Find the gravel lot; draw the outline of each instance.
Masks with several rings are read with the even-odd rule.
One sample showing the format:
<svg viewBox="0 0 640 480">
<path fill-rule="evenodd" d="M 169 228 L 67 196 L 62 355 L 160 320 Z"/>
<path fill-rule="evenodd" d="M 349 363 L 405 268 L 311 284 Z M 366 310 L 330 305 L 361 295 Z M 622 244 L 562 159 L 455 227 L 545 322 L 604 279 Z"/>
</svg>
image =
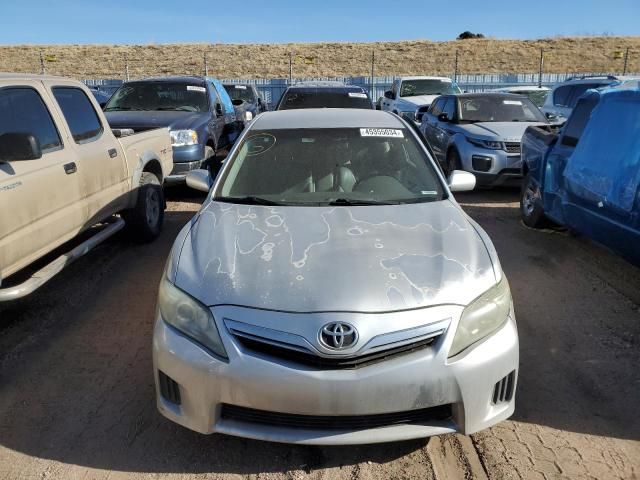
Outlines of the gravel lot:
<svg viewBox="0 0 640 480">
<path fill-rule="evenodd" d="M 172 189 L 164 234 L 150 246 L 132 245 L 124 235 L 114 238 L 60 274 L 56 279 L 25 300 L 0 306 L 0 480 L 19 478 L 112 479 L 169 478 L 316 478 L 321 479 L 464 478 L 574 478 L 631 479 L 640 477 L 640 420 L 637 411 L 640 404 L 640 270 L 590 242 L 561 231 L 532 231 L 519 223 L 516 192 L 511 190 L 476 192 L 458 197 L 472 217 L 479 221 L 493 239 L 510 282 L 516 307 L 521 343 L 521 364 L 515 416 L 510 420 L 470 438 L 452 435 L 427 440 L 358 447 L 301 447 L 265 443 L 217 435 L 204 437 L 167 422 L 155 410 L 151 365 L 151 335 L 157 285 L 173 238 L 197 209 L 202 198 L 183 189 Z"/>
</svg>

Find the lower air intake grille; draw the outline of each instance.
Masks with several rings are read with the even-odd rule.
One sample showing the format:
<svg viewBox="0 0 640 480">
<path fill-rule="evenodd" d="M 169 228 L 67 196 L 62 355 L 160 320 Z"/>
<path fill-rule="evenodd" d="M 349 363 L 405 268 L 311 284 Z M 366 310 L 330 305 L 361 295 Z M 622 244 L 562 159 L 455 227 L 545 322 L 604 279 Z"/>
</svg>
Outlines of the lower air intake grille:
<svg viewBox="0 0 640 480">
<path fill-rule="evenodd" d="M 511 401 L 515 390 L 515 370 L 510 373 L 501 380 L 495 384 L 493 394 L 492 403 L 495 404 Z"/>
<path fill-rule="evenodd" d="M 451 416 L 451 405 L 445 405 L 423 409 L 373 415 L 351 416 L 319 416 L 282 413 L 252 409 L 228 404 L 223 404 L 221 412 L 221 418 L 229 420 L 291 428 L 326 430 L 363 430 L 401 424 L 418 424 L 449 420 Z"/>
<path fill-rule="evenodd" d="M 176 405 L 180 405 L 181 403 L 180 391 L 179 386 L 176 382 L 161 371 L 158 371 L 158 376 L 160 392 L 163 398 L 168 401 Z"/>
</svg>

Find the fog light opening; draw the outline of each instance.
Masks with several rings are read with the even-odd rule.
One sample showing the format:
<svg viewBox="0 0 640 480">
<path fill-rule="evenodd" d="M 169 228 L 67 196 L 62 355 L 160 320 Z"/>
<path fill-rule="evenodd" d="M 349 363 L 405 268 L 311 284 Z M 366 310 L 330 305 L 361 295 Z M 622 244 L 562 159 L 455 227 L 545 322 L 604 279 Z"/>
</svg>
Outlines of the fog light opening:
<svg viewBox="0 0 640 480">
<path fill-rule="evenodd" d="M 472 155 L 472 165 L 473 169 L 477 171 L 486 172 L 490 170 L 492 166 L 492 158 L 490 157 L 479 155 Z"/>
<path fill-rule="evenodd" d="M 158 371 L 158 375 L 160 392 L 163 398 L 167 401 L 176 405 L 181 405 L 180 389 L 178 383 L 161 371 Z"/>
</svg>

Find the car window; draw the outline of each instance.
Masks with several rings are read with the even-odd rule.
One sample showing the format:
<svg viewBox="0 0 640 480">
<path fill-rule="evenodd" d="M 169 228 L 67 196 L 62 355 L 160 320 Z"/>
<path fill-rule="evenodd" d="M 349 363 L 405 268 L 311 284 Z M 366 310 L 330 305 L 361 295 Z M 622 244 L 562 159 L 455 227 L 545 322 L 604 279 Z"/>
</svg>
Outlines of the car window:
<svg viewBox="0 0 640 480">
<path fill-rule="evenodd" d="M 325 87 L 317 88 L 313 87 L 303 88 L 298 87 L 288 89 L 278 106 L 278 110 L 314 108 L 342 108 L 373 109 L 372 104 L 367 94 L 361 88 L 329 88 Z"/>
<path fill-rule="evenodd" d="M 56 87 L 52 89 L 54 96 L 60 107 L 74 139 L 78 143 L 86 142 L 94 139 L 102 133 L 103 128 L 98 116 L 93 106 L 83 90 L 73 87 Z"/>
<path fill-rule="evenodd" d="M 568 106 L 568 99 L 571 94 L 573 87 L 572 85 L 564 85 L 566 86 L 561 86 L 556 89 L 553 94 L 553 102 L 555 106 Z"/>
<path fill-rule="evenodd" d="M 200 82 L 141 81 L 125 84 L 116 91 L 105 107 L 104 111 L 116 111 L 133 110 L 156 111 L 164 110 L 171 111 L 200 112 L 207 112 L 209 108 L 206 89 Z"/>
<path fill-rule="evenodd" d="M 446 113 L 448 117 L 450 120 L 454 119 L 455 115 L 455 110 L 456 99 L 453 97 L 449 97 L 446 102 L 444 106 L 443 111 L 442 113 Z"/>
<path fill-rule="evenodd" d="M 219 96 L 216 90 L 213 86 L 209 89 L 210 93 L 210 100 L 211 104 L 213 107 L 215 112 L 219 111 L 217 110 L 219 105 L 221 109 L 222 107 L 222 112 L 224 112 L 224 108 L 221 101 Z"/>
<path fill-rule="evenodd" d="M 602 87 L 608 84 L 607 83 L 598 83 L 579 84 L 574 86 L 571 92 L 570 96 L 567 100 L 566 106 L 573 108 L 576 106 L 577 102 L 582 95 L 589 89 L 593 89 Z"/>
<path fill-rule="evenodd" d="M 460 89 L 454 83 L 449 80 L 431 79 L 417 79 L 413 80 L 404 80 L 401 85 L 400 96 L 405 97 L 425 95 L 437 95 L 461 93 Z"/>
<path fill-rule="evenodd" d="M 357 201 L 407 203 L 435 201 L 443 198 L 444 191 L 434 167 L 424 150 L 419 146 L 410 130 L 403 128 L 346 128 L 257 130 L 249 132 L 230 161 L 230 167 L 221 181 L 215 198 L 230 200 L 250 196 L 259 196 L 278 203 L 314 206 L 325 205 L 337 199 Z"/>
<path fill-rule="evenodd" d="M 481 122 L 536 122 L 547 123 L 547 120 L 537 107 L 531 101 L 528 97 L 520 95 L 478 94 L 458 97 L 459 104 L 458 121 L 470 123 Z"/>
<path fill-rule="evenodd" d="M 446 98 L 438 98 L 433 104 L 430 113 L 435 116 L 441 115 L 439 114 L 442 113 L 444 104 L 446 100 Z"/>
<path fill-rule="evenodd" d="M 225 88 L 232 100 L 241 100 L 248 103 L 255 103 L 257 100 L 254 95 L 254 92 L 252 88 L 246 85 L 228 85 L 224 85 Z"/>
<path fill-rule="evenodd" d="M 8 88 L 0 89 L 0 135 L 7 133 L 31 133 L 39 141 L 41 149 L 44 153 L 61 148 L 62 144 L 60 137 L 49 111 L 38 92 L 30 87 Z"/>
<path fill-rule="evenodd" d="M 589 120 L 592 111 L 598 103 L 596 96 L 590 96 L 582 100 L 581 100 L 573 111 L 569 119 L 565 125 L 561 143 L 564 145 L 574 147 L 576 146 Z"/>
</svg>

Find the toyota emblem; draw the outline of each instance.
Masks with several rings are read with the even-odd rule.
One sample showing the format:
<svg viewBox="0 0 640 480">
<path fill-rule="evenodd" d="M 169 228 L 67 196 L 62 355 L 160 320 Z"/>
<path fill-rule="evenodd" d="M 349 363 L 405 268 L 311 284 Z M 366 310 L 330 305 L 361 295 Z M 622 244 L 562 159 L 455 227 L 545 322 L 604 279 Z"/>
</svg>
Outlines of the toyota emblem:
<svg viewBox="0 0 640 480">
<path fill-rule="evenodd" d="M 357 342 L 358 338 L 357 330 L 351 324 L 340 322 L 333 322 L 325 325 L 320 329 L 319 336 L 320 343 L 327 348 L 333 350 L 342 350 L 352 347 Z"/>
</svg>

